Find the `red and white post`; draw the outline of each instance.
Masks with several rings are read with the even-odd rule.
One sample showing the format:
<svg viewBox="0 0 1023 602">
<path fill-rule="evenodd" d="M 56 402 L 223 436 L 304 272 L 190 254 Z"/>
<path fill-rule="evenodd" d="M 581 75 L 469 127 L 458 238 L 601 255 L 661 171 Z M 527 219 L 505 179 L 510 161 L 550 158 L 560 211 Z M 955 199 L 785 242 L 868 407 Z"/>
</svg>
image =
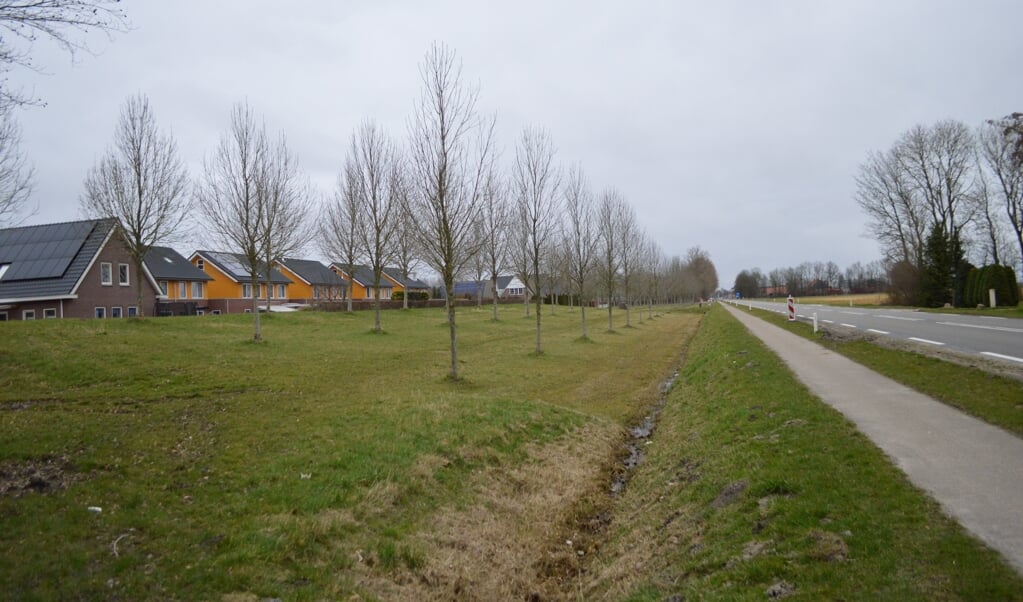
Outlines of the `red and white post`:
<svg viewBox="0 0 1023 602">
<path fill-rule="evenodd" d="M 790 294 L 787 299 L 788 307 L 788 321 L 796 321 L 795 310 L 795 304 L 794 299 Z"/>
</svg>

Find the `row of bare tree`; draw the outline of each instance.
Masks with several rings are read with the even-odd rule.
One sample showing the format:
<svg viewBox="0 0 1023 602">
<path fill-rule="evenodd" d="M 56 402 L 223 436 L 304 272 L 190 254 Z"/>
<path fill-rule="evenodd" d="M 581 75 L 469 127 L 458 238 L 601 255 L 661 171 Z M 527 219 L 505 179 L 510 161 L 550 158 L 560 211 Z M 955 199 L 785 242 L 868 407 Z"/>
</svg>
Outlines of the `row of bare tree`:
<svg viewBox="0 0 1023 602">
<path fill-rule="evenodd" d="M 685 257 L 668 259 L 639 225 L 635 211 L 618 190 L 609 187 L 596 196 L 579 166 L 563 172 L 548 132 L 538 127 L 525 128 L 516 145 L 513 163 L 504 170 L 496 160 L 494 119 L 480 116 L 477 109 L 478 88 L 463 84 L 460 64 L 451 48 L 435 43 L 421 65 L 422 91 L 410 120 L 404 149 L 373 121 L 365 121 L 353 134 L 332 195 L 323 203 L 301 171 L 283 133 L 273 137 L 247 104 L 237 104 L 216 149 L 203 161 L 203 173 L 193 184 L 180 160 L 173 137 L 159 130 L 147 99 L 140 94 L 126 101 L 111 147 L 87 176 L 81 202 L 86 215 L 119 218 L 138 271 L 150 249 L 188 226 L 185 218 L 196 208 L 208 242 L 241 257 L 256 291 L 260 275 L 268 274 L 275 260 L 297 253 L 316 240 L 323 254 L 351 267 L 364 262 L 372 268 L 377 294 L 374 330 L 382 330 L 379 293 L 384 267 L 397 264 L 406 278 L 420 261 L 439 275 L 446 293 L 451 355 L 450 378 L 459 378 L 454 290 L 455 279 L 474 274 L 495 284 L 499 274 L 514 273 L 524 282 L 535 305 L 537 353 L 542 353 L 542 292 L 564 288 L 580 305 L 582 335 L 586 335 L 585 304 L 599 299 L 607 304 L 610 329 L 616 304 L 626 304 L 626 325 L 631 325 L 630 307 L 635 303 L 707 297 L 717 288 L 717 273 L 707 253 L 695 247 Z M 253 300 L 254 340 L 262 339 L 256 295 Z"/>
</svg>

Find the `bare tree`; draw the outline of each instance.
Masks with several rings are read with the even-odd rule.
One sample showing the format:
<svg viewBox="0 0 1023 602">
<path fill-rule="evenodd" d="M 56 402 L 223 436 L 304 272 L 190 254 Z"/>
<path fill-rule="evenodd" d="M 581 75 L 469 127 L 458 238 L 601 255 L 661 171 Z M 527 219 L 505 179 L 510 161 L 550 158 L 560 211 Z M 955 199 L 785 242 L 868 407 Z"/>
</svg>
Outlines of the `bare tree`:
<svg viewBox="0 0 1023 602">
<path fill-rule="evenodd" d="M 265 211 L 264 195 L 260 194 L 260 179 L 264 169 L 268 147 L 264 128 L 258 125 L 248 104 L 238 104 L 233 108 L 229 130 L 222 135 L 216 151 L 204 160 L 204 176 L 197 186 L 195 199 L 206 221 L 207 234 L 215 244 L 239 254 L 250 277 L 254 326 L 253 341 L 260 342 L 262 338 L 258 304 L 261 264 L 265 254 Z"/>
<path fill-rule="evenodd" d="M 361 227 L 357 230 L 362 254 L 369 263 L 373 276 L 375 316 L 374 332 L 382 332 L 380 292 L 384 269 L 393 256 L 393 236 L 398 224 L 398 215 L 401 209 L 400 186 L 397 173 L 400 163 L 397 149 L 393 141 L 373 121 L 365 121 L 351 139 L 349 177 L 354 177 L 354 189 L 361 198 L 359 202 L 363 216 Z"/>
<path fill-rule="evenodd" d="M 541 307 L 544 299 L 539 290 L 540 268 L 544 264 L 557 225 L 555 221 L 558 208 L 556 196 L 560 185 L 560 171 L 554 162 L 555 150 L 547 132 L 539 128 L 527 128 L 523 132 L 516 148 L 513 181 L 519 217 L 522 222 L 521 232 L 524 237 L 524 243 L 530 269 L 537 280 L 537 293 L 534 297 L 536 326 L 536 354 L 542 354 L 541 327 Z"/>
<path fill-rule="evenodd" d="M 912 184 L 902 169 L 895 150 L 885 153 L 872 152 L 860 167 L 856 180 L 856 201 L 868 216 L 871 231 L 887 257 L 892 260 L 911 262 L 914 266 L 921 263 L 927 229 L 927 213 L 914 195 Z"/>
<path fill-rule="evenodd" d="M 586 309 L 586 300 L 587 286 L 593 272 L 597 258 L 599 237 L 593 207 L 593 196 L 587 185 L 584 173 L 577 164 L 570 169 L 563 192 L 565 221 L 563 234 L 566 250 L 566 257 L 568 277 L 579 300 L 581 313 L 581 337 L 587 340 Z"/>
<path fill-rule="evenodd" d="M 939 224 L 953 237 L 974 217 L 975 207 L 972 203 L 971 179 L 974 162 L 974 142 L 970 130 L 959 121 L 942 121 L 929 128 L 919 125 L 906 132 L 896 146 L 896 154 L 901 168 L 930 213 L 931 225 Z"/>
<path fill-rule="evenodd" d="M 433 44 L 420 67 L 423 89 L 409 125 L 410 159 L 413 177 L 411 201 L 419 240 L 427 262 L 441 277 L 446 291 L 446 305 L 449 330 L 451 367 L 448 378 L 459 381 L 455 311 L 453 292 L 455 276 L 474 253 L 473 225 L 480 210 L 486 176 L 491 168 L 494 121 L 484 122 L 476 114 L 477 89 L 464 86 L 461 80 L 461 65 L 456 62 L 455 53 L 443 44 Z"/>
<path fill-rule="evenodd" d="M 0 226 L 17 225 L 27 216 L 25 210 L 32 191 L 32 168 L 28 166 L 20 150 L 21 132 L 9 109 L 0 108 Z"/>
<path fill-rule="evenodd" d="M 507 188 L 496 171 L 492 169 L 488 172 L 484 192 L 484 197 L 480 218 L 482 241 L 481 253 L 484 257 L 491 284 L 492 298 L 493 320 L 498 321 L 498 305 L 497 282 L 501 270 L 505 268 L 508 261 L 509 243 L 508 231 L 509 225 L 509 210 L 507 200 Z"/>
<path fill-rule="evenodd" d="M 121 225 L 126 245 L 134 266 L 138 313 L 144 316 L 143 297 L 143 266 L 145 257 L 155 245 L 173 239 L 185 222 L 191 205 L 188 173 L 178 153 L 176 143 L 172 136 L 159 130 L 146 96 L 140 94 L 127 98 L 122 108 L 113 143 L 105 154 L 89 172 L 84 183 L 84 192 L 80 199 L 82 210 L 89 217 L 117 219 Z"/>
<path fill-rule="evenodd" d="M 634 209 L 624 201 L 621 208 L 617 230 L 619 237 L 621 279 L 624 299 L 626 306 L 626 327 L 632 327 L 630 319 L 633 289 L 633 280 L 639 261 L 639 256 L 642 250 L 645 234 L 639 227 Z"/>
<path fill-rule="evenodd" d="M 313 209 L 311 205 L 313 194 L 311 186 L 301 173 L 295 156 L 288 147 L 286 139 L 282 132 L 274 144 L 268 143 L 257 181 L 257 192 L 260 196 L 259 202 L 264 206 L 262 226 L 263 248 L 263 260 L 267 285 L 266 307 L 269 312 L 271 297 L 284 298 L 279 294 L 274 294 L 271 276 L 275 262 L 302 251 L 313 236 L 313 227 L 310 221 Z"/>
<path fill-rule="evenodd" d="M 995 189 L 1003 207 L 1019 249 L 1020 266 L 1023 270 L 1023 155 L 1018 154 L 1023 147 L 1023 129 L 1016 131 L 1010 125 L 1013 121 L 1011 116 L 999 121 L 989 122 L 982 126 L 978 133 L 980 160 L 994 178 L 996 184 L 991 187 Z M 1017 120 L 1023 124 L 1023 115 L 1018 114 Z M 995 191 L 989 190 L 993 197 Z"/>
<path fill-rule="evenodd" d="M 362 248 L 359 234 L 364 227 L 363 197 L 358 190 L 358 171 L 352 158 L 349 154 L 337 177 L 333 198 L 325 205 L 320 219 L 319 238 L 321 249 L 326 256 L 339 259 L 343 269 L 350 275 L 346 294 L 347 312 L 353 312 L 352 289 L 353 275 L 357 262 L 361 259 Z"/>
<path fill-rule="evenodd" d="M 41 102 L 9 88 L 6 75 L 15 66 L 36 69 L 28 50 L 11 44 L 11 38 L 20 39 L 30 45 L 41 37 L 49 39 L 73 56 L 79 51 L 88 50 L 85 41 L 80 35 L 90 31 L 119 32 L 128 30 L 128 23 L 124 13 L 118 6 L 120 0 L 3 0 L 0 4 L 0 27 L 13 35 L 0 37 L 0 109 L 6 109 L 16 105 L 35 104 Z"/>
<path fill-rule="evenodd" d="M 407 164 L 403 158 L 391 181 L 395 191 L 395 196 L 399 203 L 397 213 L 395 217 L 395 227 L 393 235 L 394 250 L 394 258 L 405 284 L 405 290 L 403 296 L 403 309 L 408 309 L 409 293 L 407 285 L 410 279 L 410 274 L 419 261 L 419 255 L 418 246 L 416 241 L 414 217 L 409 206 L 409 183 L 406 171 Z"/>
<path fill-rule="evenodd" d="M 613 309 L 615 302 L 621 266 L 621 256 L 619 227 L 625 208 L 625 203 L 620 193 L 614 188 L 607 188 L 601 195 L 596 215 L 596 222 L 599 239 L 598 246 L 600 257 L 598 268 L 603 287 L 603 292 L 607 295 L 608 309 L 608 331 L 613 333 Z"/>
</svg>

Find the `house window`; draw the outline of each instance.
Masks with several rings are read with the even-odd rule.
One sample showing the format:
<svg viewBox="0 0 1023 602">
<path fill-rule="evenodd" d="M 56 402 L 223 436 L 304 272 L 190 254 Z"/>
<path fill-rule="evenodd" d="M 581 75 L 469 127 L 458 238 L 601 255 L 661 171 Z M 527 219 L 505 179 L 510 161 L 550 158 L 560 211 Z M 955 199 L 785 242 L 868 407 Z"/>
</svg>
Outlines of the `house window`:
<svg viewBox="0 0 1023 602">
<path fill-rule="evenodd" d="M 118 277 L 120 286 L 129 286 L 130 282 L 129 273 L 129 264 L 120 263 L 118 266 Z"/>
<path fill-rule="evenodd" d="M 313 299 L 319 299 L 319 296 L 320 290 L 319 286 L 314 286 L 313 289 Z"/>
<path fill-rule="evenodd" d="M 35 320 L 35 310 L 23 310 L 23 314 L 22 319 L 25 320 Z"/>
<path fill-rule="evenodd" d="M 246 283 L 242 285 L 242 297 L 246 299 L 252 298 L 252 288 L 251 284 Z"/>
<path fill-rule="evenodd" d="M 203 297 L 203 282 L 199 281 L 195 281 L 191 283 L 191 291 L 193 299 L 198 299 Z"/>
<path fill-rule="evenodd" d="M 248 314 L 252 312 L 251 308 L 245 308 L 244 311 L 244 313 Z"/>
<path fill-rule="evenodd" d="M 199 270 L 204 271 L 204 261 L 202 258 L 198 258 L 196 264 L 196 266 Z"/>
<path fill-rule="evenodd" d="M 178 294 L 178 299 L 186 299 L 188 290 L 186 282 L 179 282 L 178 289 L 179 287 Z"/>
<path fill-rule="evenodd" d="M 94 314 L 96 318 L 105 318 L 106 314 L 105 307 L 95 307 L 95 312 Z"/>
<path fill-rule="evenodd" d="M 161 292 L 164 296 L 168 295 L 168 281 L 160 281 L 159 283 L 159 287 L 161 291 Z"/>
<path fill-rule="evenodd" d="M 0 312 L 0 322 L 4 322 L 8 321 L 8 315 L 6 311 L 2 311 L 4 312 Z"/>
<path fill-rule="evenodd" d="M 138 316 L 138 310 L 137 306 L 129 306 L 127 309 L 127 315 L 129 318 Z"/>
<path fill-rule="evenodd" d="M 278 284 L 277 287 L 277 298 L 284 299 L 286 296 L 286 285 L 282 284 Z"/>
<path fill-rule="evenodd" d="M 103 262 L 100 264 L 101 280 L 101 284 L 104 286 L 112 286 L 112 264 L 108 262 Z"/>
<path fill-rule="evenodd" d="M 111 307 L 111 318 L 121 318 L 122 316 L 122 308 L 119 306 L 113 306 L 115 307 Z"/>
<path fill-rule="evenodd" d="M 45 308 L 43 311 L 43 319 L 56 319 L 56 308 Z"/>
</svg>

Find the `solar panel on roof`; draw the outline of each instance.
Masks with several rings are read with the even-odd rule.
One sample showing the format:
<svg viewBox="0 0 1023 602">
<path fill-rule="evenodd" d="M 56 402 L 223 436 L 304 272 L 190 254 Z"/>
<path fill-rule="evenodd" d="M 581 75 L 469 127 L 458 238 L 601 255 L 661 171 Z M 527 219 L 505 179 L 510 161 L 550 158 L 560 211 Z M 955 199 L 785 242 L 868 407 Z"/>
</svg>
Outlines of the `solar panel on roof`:
<svg viewBox="0 0 1023 602">
<path fill-rule="evenodd" d="M 6 282 L 31 279 L 56 278 L 62 276 L 85 242 L 95 223 L 90 221 L 17 228 L 0 232 L 0 258 L 11 264 L 5 277 Z"/>
</svg>

